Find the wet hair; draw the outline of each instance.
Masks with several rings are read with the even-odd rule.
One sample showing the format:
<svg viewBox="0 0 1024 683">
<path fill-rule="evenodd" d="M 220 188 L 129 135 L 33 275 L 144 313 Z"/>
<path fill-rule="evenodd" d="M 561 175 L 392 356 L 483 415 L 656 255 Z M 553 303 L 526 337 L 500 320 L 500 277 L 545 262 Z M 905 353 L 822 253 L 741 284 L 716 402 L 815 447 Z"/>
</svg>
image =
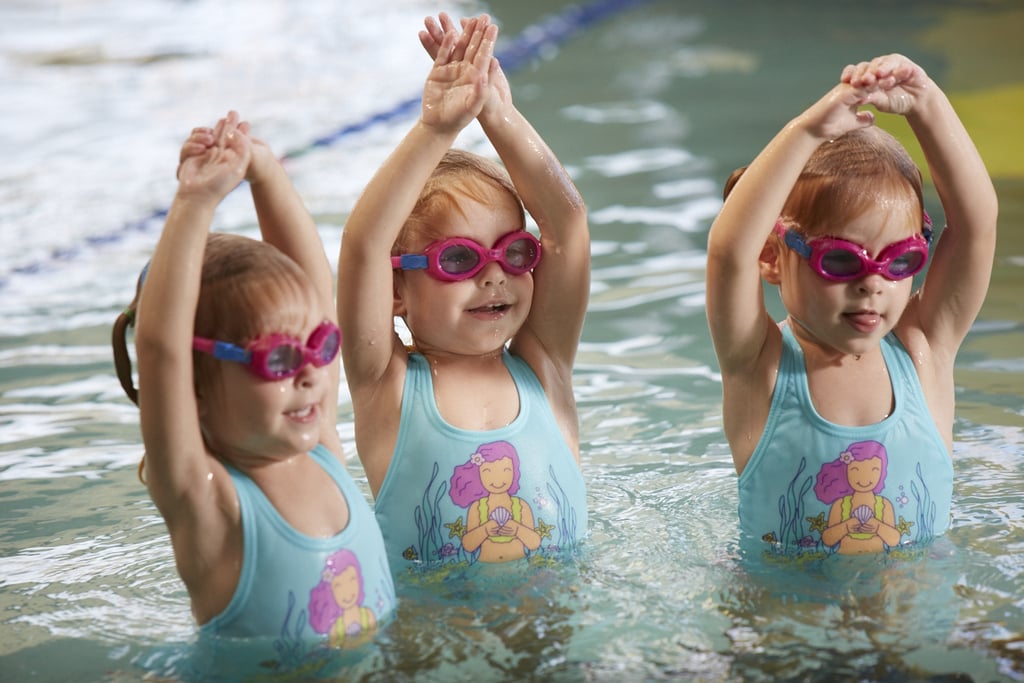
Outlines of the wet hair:
<svg viewBox="0 0 1024 683">
<path fill-rule="evenodd" d="M 300 266 L 269 243 L 238 235 L 211 233 L 207 240 L 202 267 L 200 288 L 193 328 L 193 335 L 244 345 L 267 331 L 301 334 L 309 310 L 317 308 L 316 294 L 312 284 Z M 138 279 L 134 300 L 115 320 L 112 333 L 113 356 L 117 376 L 128 398 L 138 406 L 140 390 L 144 391 L 145 378 L 140 378 L 139 390 L 133 384 L 131 361 L 127 346 L 127 332 L 136 322 L 139 300 L 146 275 L 144 268 Z M 197 395 L 220 378 L 218 361 L 208 354 L 193 352 L 193 380 Z M 160 315 L 159 310 L 146 314 Z"/>
<path fill-rule="evenodd" d="M 134 327 L 140 293 L 148 268 L 148 262 L 139 275 L 133 300 L 119 315 L 115 321 L 112 330 L 112 342 L 113 356 L 116 374 L 121 385 L 127 396 L 134 404 L 138 405 L 138 392 L 133 383 L 131 361 L 127 346 L 127 332 L 129 327 Z"/>
<path fill-rule="evenodd" d="M 236 235 L 213 233 L 207 241 L 194 326 L 194 335 L 245 345 L 262 334 L 272 331 L 301 335 L 309 310 L 318 310 L 319 306 L 312 283 L 298 264 L 269 243 Z M 208 354 L 196 352 L 194 356 L 197 387 L 202 384 L 203 378 L 215 376 L 219 362 Z"/>
<path fill-rule="evenodd" d="M 906 211 L 908 219 L 921 223 L 923 214 L 922 175 L 902 145 L 890 133 L 873 126 L 851 131 L 833 141 L 821 144 L 807 162 L 784 205 L 781 215 L 783 221 L 806 236 L 813 237 L 831 234 L 835 227 L 847 224 L 873 208 L 885 205 L 898 212 Z M 731 173 L 725 185 L 724 196 L 728 195 L 747 167 L 743 167 Z"/>
<path fill-rule="evenodd" d="M 432 241 L 444 234 L 437 222 L 453 211 L 461 212 L 459 201 L 467 199 L 486 205 L 493 204 L 503 193 L 509 196 L 518 208 L 521 228 L 525 223 L 525 215 L 521 199 L 506 170 L 499 164 L 484 157 L 464 150 L 450 149 L 445 154 L 428 179 L 410 215 L 403 226 L 392 248 L 392 255 L 408 253 L 417 247 L 425 240 Z"/>
</svg>

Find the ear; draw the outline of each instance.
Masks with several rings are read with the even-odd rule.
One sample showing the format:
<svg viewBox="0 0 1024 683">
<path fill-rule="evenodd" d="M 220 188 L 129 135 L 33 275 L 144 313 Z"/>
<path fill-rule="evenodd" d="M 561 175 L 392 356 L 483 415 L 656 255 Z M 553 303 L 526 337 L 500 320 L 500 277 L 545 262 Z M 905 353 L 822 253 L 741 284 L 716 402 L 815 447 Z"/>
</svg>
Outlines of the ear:
<svg viewBox="0 0 1024 683">
<path fill-rule="evenodd" d="M 401 274 L 396 274 L 393 281 L 393 316 L 404 318 L 407 311 L 402 292 L 404 284 L 404 278 L 401 277 Z"/>
<path fill-rule="evenodd" d="M 759 256 L 758 260 L 761 277 L 770 284 L 775 285 L 779 285 L 781 281 L 780 273 L 781 269 L 781 257 L 779 240 L 774 235 L 770 235 L 766 240 Z"/>
</svg>

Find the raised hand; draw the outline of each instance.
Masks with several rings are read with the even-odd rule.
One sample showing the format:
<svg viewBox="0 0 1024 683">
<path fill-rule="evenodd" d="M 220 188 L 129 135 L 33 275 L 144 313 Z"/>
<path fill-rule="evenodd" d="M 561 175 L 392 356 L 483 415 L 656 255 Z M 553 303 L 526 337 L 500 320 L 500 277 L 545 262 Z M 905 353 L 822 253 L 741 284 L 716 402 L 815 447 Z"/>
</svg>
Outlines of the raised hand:
<svg viewBox="0 0 1024 683">
<path fill-rule="evenodd" d="M 874 114 L 870 111 L 859 108 L 867 102 L 868 93 L 863 89 L 850 84 L 841 82 L 805 111 L 798 118 L 812 135 L 823 140 L 833 140 L 852 130 L 869 127 L 874 124 Z"/>
<path fill-rule="evenodd" d="M 460 130 L 479 114 L 486 100 L 488 80 L 497 30 L 487 19 L 470 19 L 460 36 L 454 26 L 444 32 L 424 89 L 421 120 L 427 125 L 449 130 Z"/>
<path fill-rule="evenodd" d="M 879 111 L 903 115 L 909 114 L 929 87 L 931 81 L 923 69 L 901 54 L 891 54 L 875 58 L 871 61 L 845 67 L 841 76 L 841 81 L 859 89 L 864 95 L 864 103 L 874 105 Z"/>
<path fill-rule="evenodd" d="M 497 58 L 493 57 L 489 67 L 487 96 L 481 111 L 482 116 L 499 113 L 503 107 L 512 103 L 512 98 L 510 86 Z M 445 34 L 451 32 L 458 34 L 459 30 L 454 21 L 447 13 L 441 12 L 436 20 L 431 16 L 425 17 L 425 30 L 419 32 L 419 40 L 432 60 L 437 58 Z M 485 27 L 490 24 L 490 17 L 485 14 L 476 18 L 477 22 Z M 463 17 L 460 21 L 463 32 L 472 19 Z"/>
<path fill-rule="evenodd" d="M 239 122 L 238 114 L 232 111 L 213 128 L 195 128 L 182 147 L 177 175 L 180 184 L 179 193 L 208 195 L 218 201 L 236 187 L 246 175 L 252 155 L 252 146 L 247 134 L 248 126 Z"/>
</svg>

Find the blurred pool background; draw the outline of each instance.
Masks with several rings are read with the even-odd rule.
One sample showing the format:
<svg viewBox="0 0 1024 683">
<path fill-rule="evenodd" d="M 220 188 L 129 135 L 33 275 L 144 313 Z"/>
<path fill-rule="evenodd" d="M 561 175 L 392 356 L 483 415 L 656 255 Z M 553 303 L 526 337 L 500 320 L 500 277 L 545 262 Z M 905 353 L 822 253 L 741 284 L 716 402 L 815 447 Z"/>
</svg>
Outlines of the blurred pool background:
<svg viewBox="0 0 1024 683">
<path fill-rule="evenodd" d="M 158 238 L 161 212 L 171 201 L 178 148 L 188 131 L 235 107 L 279 154 L 317 220 L 333 261 L 345 219 L 366 180 L 409 126 L 429 63 L 415 37 L 426 14 L 490 12 L 501 27 L 500 46 L 518 105 L 550 143 L 573 175 L 590 208 L 594 260 L 592 299 L 576 371 L 584 465 L 591 503 L 591 537 L 577 563 L 527 576 L 501 572 L 470 585 L 406 592 L 398 617 L 369 646 L 341 657 L 329 674 L 342 680 L 519 681 L 1024 680 L 1024 145 L 1023 6 L 1015 0 L 882 2 L 603 0 L 439 1 L 225 0 L 8 0 L 0 5 L 0 321 L 0 681 L 102 681 L 183 676 L 194 629 L 161 519 L 135 475 L 141 448 L 137 415 L 112 375 L 109 330 Z M 842 561 L 793 570 L 741 557 L 736 548 L 735 476 L 721 429 L 720 386 L 704 319 L 704 244 L 728 172 L 749 161 L 786 121 L 835 83 L 843 65 L 896 50 L 912 57 L 947 91 L 982 151 L 1001 199 L 999 247 L 988 300 L 958 359 L 954 515 L 952 529 L 921 558 Z M 249 197 L 238 191 L 218 213 L 217 229 L 256 234 Z M 349 396 L 343 390 L 339 425 L 354 474 L 368 494 L 354 450 Z M 459 144 L 486 153 L 486 140 L 472 127 Z M 926 207 L 940 225 L 942 210 L 930 185 Z M 914 151 L 906 128 L 884 121 Z"/>
</svg>

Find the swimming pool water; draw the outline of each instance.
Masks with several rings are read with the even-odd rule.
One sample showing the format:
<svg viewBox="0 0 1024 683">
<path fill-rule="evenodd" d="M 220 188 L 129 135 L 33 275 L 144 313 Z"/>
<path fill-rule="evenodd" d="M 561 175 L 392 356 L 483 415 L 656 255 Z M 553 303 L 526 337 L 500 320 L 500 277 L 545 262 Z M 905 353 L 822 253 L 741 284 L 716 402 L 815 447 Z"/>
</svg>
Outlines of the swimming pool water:
<svg viewBox="0 0 1024 683">
<path fill-rule="evenodd" d="M 199 648 L 163 523 L 134 472 L 141 452 L 137 414 L 114 379 L 109 350 L 110 327 L 159 235 L 159 213 L 173 195 L 177 151 L 186 131 L 235 107 L 279 153 L 317 220 L 333 260 L 346 216 L 365 181 L 412 122 L 404 103 L 417 96 L 428 66 L 415 35 L 426 13 L 491 11 L 503 29 L 499 49 L 521 36 L 527 57 L 510 76 L 516 101 L 569 168 L 591 210 L 593 293 L 575 374 L 591 535 L 577 557 L 562 566 L 487 568 L 441 584 L 404 587 L 398 615 L 368 647 L 341 654 L 320 673 L 343 680 L 482 681 L 691 681 L 1024 679 L 1024 230 L 1024 136 L 1018 130 L 1024 107 L 1023 9 L 1012 0 L 886 3 L 653 1 L 602 3 L 602 20 L 586 23 L 588 3 L 536 0 L 501 2 L 386 0 L 377 3 L 181 0 L 18 1 L 0 6 L 0 149 L 0 321 L 0 681 L 104 681 L 187 675 Z M 1000 195 L 1000 245 L 988 300 L 958 359 L 954 518 L 950 531 L 919 556 L 835 559 L 795 568 L 744 556 L 737 547 L 735 475 L 721 429 L 720 386 L 704 320 L 704 245 L 726 175 L 752 158 L 783 123 L 832 85 L 844 64 L 894 50 L 911 55 L 947 90 L 978 143 Z M 254 219 L 245 193 L 236 193 L 218 213 L 218 229 L 254 234 Z M 368 494 L 354 451 L 349 397 L 342 392 L 339 425 L 353 472 Z M 250 653 L 238 650 L 222 665 L 225 680 L 239 676 Z M 459 143 L 486 152 L 480 131 L 471 129 Z M 938 222 L 942 212 L 930 186 L 926 206 Z M 379 113 L 397 111 L 387 121 L 361 126 Z"/>
</svg>

